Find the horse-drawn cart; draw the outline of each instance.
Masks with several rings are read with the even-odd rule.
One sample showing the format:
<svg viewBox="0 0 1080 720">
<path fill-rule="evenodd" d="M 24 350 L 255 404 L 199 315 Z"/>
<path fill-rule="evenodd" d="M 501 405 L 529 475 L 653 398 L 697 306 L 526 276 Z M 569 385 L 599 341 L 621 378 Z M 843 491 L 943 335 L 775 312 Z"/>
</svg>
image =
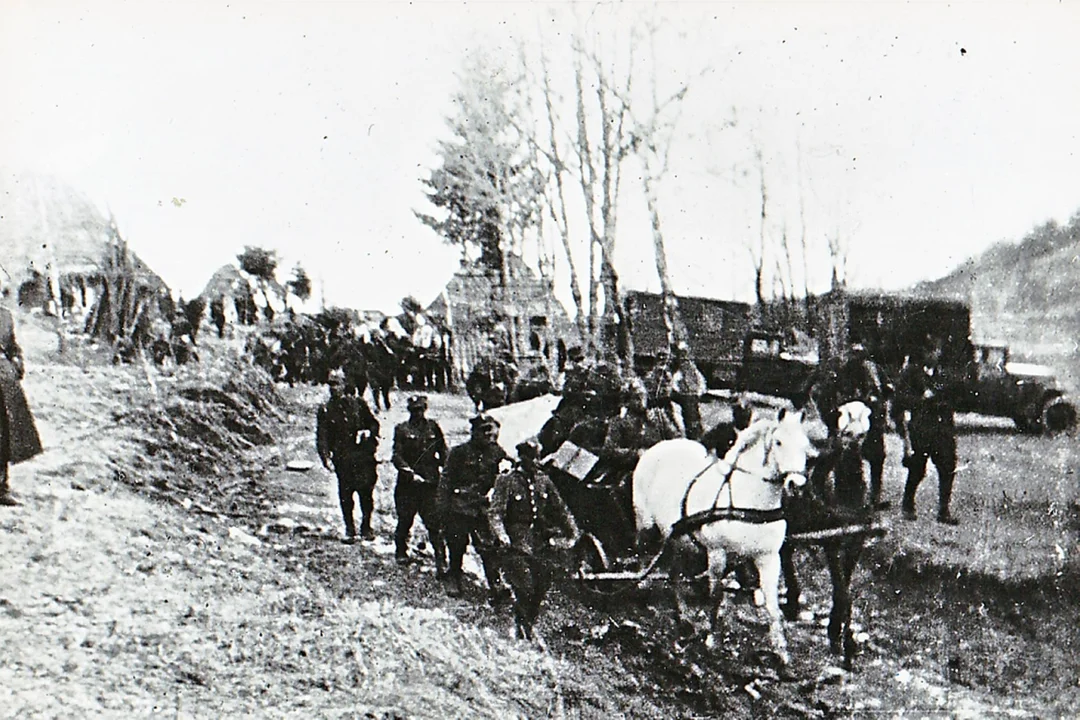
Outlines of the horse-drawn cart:
<svg viewBox="0 0 1080 720">
<path fill-rule="evenodd" d="M 809 491 L 786 492 L 805 483 L 805 459 L 810 446 L 800 449 L 801 419 L 788 421 L 760 421 L 723 459 L 708 454 L 700 444 L 685 440 L 666 441 L 644 453 L 633 475 L 632 488 L 612 487 L 609 491 L 615 500 L 608 508 L 630 503 L 630 512 L 591 513 L 582 504 L 582 486 L 593 480 L 592 493 L 599 490 L 591 457 L 569 448 L 553 457 L 548 471 L 562 479 L 562 484 L 579 483 L 569 494 L 578 501 L 574 510 L 585 533 L 574 549 L 574 578 L 586 597 L 607 603 L 651 586 L 670 585 L 681 613 L 686 609 L 684 586 L 706 584 L 711 593 L 758 591 L 770 621 L 770 637 L 779 657 L 786 661 L 786 643 L 779 621 L 781 610 L 777 597 L 781 572 L 788 591 L 783 613 L 790 619 L 798 616 L 799 588 L 792 555 L 797 547 L 818 546 L 824 548 L 833 586 L 833 606 L 829 626 L 830 645 L 850 668 L 857 648 L 851 631 L 851 575 L 866 542 L 887 532 L 864 507 L 852 510 L 822 501 Z M 630 522 L 639 542 L 613 546 L 592 531 L 600 528 L 606 537 L 613 537 L 611 522 Z M 649 545 L 647 530 L 659 531 L 657 542 Z M 737 581 L 726 580 L 728 570 L 735 570 Z M 728 557 L 744 559 L 751 563 L 728 563 Z M 662 560 L 669 565 L 660 571 Z"/>
</svg>

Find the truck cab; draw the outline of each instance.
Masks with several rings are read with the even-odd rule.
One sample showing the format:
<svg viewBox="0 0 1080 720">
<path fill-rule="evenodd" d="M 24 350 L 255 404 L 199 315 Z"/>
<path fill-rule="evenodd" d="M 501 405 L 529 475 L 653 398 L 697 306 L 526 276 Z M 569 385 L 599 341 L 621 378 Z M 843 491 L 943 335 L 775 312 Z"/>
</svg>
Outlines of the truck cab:
<svg viewBox="0 0 1080 720">
<path fill-rule="evenodd" d="M 783 334 L 764 330 L 752 330 L 744 337 L 742 362 L 737 373 L 736 388 L 739 392 L 747 391 L 786 398 L 797 402 L 804 391 L 810 376 L 819 364 L 816 352 L 811 349 L 797 348 L 786 342 Z"/>
<path fill-rule="evenodd" d="M 968 374 L 968 390 L 964 409 L 987 415 L 1010 417 L 1021 431 L 1030 433 L 1059 432 L 1071 429 L 1076 424 L 1076 410 L 1058 383 L 1054 369 L 1045 365 L 1012 361 L 1008 346 L 998 344 L 973 345 L 972 369 Z"/>
</svg>

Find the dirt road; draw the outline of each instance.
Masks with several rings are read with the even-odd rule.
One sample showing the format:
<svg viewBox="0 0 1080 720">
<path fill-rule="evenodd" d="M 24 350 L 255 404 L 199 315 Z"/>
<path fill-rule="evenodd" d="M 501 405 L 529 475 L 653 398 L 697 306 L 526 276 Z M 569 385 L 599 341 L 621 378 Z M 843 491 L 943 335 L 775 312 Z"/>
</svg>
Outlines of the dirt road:
<svg viewBox="0 0 1080 720">
<path fill-rule="evenodd" d="M 857 671 L 848 675 L 832 668 L 820 622 L 827 608 L 823 572 L 813 559 L 805 569 L 810 617 L 788 627 L 795 679 L 784 681 L 745 660 L 764 632 L 756 609 L 738 602 L 729 610 L 729 636 L 719 648 L 676 644 L 664 592 L 630 595 L 615 606 L 588 607 L 571 587 L 553 594 L 540 623 L 547 651 L 511 640 L 509 614 L 486 606 L 480 591 L 449 599 L 425 563 L 400 570 L 392 560 L 391 468 L 381 467 L 377 543 L 348 546 L 338 542 L 341 525 L 331 477 L 319 467 L 304 474 L 284 471 L 288 459 L 314 459 L 311 421 L 320 390 L 281 388 L 273 444 L 249 448 L 220 474 L 200 475 L 179 468 L 161 478 L 159 458 L 147 455 L 148 427 L 132 422 L 131 407 L 153 407 L 172 392 L 168 377 L 151 384 L 142 369 L 55 361 L 50 352 L 56 339 L 23 333 L 30 368 L 25 385 L 48 452 L 13 470 L 13 485 L 24 506 L 0 512 L 0 717 L 441 717 L 829 717 L 873 714 L 959 717 L 1068 715 L 1077 708 L 1076 601 L 1068 601 L 1071 576 L 1063 572 L 1054 591 L 1041 579 L 992 587 L 984 577 L 933 564 L 892 537 L 881 543 L 858 578 L 857 620 L 869 637 Z M 464 438 L 469 402 L 457 396 L 436 396 L 430 406 L 454 444 Z M 394 410 L 382 415 L 382 456 L 388 455 L 391 427 L 404 416 L 400 394 Z M 921 524 L 907 538 L 934 530 Z"/>
</svg>

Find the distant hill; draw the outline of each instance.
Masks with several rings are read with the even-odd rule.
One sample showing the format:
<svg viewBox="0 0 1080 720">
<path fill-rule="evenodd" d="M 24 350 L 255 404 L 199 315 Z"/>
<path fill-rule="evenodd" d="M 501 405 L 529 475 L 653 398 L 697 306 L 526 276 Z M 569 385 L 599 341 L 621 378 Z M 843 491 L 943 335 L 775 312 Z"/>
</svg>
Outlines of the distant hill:
<svg viewBox="0 0 1080 720">
<path fill-rule="evenodd" d="M 34 271 L 44 273 L 46 261 L 42 240 L 46 237 L 52 241 L 52 249 L 61 275 L 72 274 L 91 276 L 101 267 L 110 239 L 109 221 L 85 195 L 56 178 L 0 170 L 0 263 L 3 267 L 0 280 L 14 292 L 23 281 L 29 280 Z M 134 261 L 137 271 L 157 285 L 165 286 L 162 280 L 136 256 Z"/>
<path fill-rule="evenodd" d="M 921 296 L 964 300 L 971 305 L 973 338 L 978 342 L 1006 342 L 1018 353 L 1034 358 L 1079 355 L 1076 344 L 1080 337 L 1080 211 L 1065 226 L 1051 222 L 1035 229 L 1018 242 L 1000 242 L 980 255 L 966 261 L 952 272 L 939 279 L 919 284 L 914 290 Z"/>
</svg>

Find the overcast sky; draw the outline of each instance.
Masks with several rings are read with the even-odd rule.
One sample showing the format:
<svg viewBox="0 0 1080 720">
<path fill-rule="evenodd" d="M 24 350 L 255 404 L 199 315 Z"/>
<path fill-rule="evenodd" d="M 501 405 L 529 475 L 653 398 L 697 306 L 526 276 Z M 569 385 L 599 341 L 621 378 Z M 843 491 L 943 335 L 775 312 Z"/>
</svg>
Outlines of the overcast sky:
<svg viewBox="0 0 1080 720">
<path fill-rule="evenodd" d="M 478 46 L 508 47 L 519 37 L 533 37 L 552 9 L 534 3 L 228 2 L 26 2 L 1 0 L 0 16 L 0 167 L 55 174 L 114 212 L 133 248 L 172 285 L 189 295 L 199 292 L 210 274 L 248 244 L 273 248 L 323 281 L 329 303 L 393 310 L 406 293 L 429 302 L 456 267 L 458 255 L 412 215 L 425 207 L 420 179 L 431 169 L 463 51 Z M 856 285 L 898 288 L 943 273 L 996 240 L 1015 239 L 1046 219 L 1067 220 L 1080 206 L 1080 42 L 1080 7 L 1075 3 L 748 3 L 666 2 L 660 7 L 682 34 L 679 44 L 658 49 L 658 63 L 674 76 L 711 68 L 692 83 L 662 198 L 664 227 L 677 291 L 747 300 L 750 288 L 745 242 L 756 234 L 761 201 L 753 149 L 763 149 L 772 232 L 801 233 L 799 196 L 811 244 L 837 233 L 850 245 L 849 280 Z M 627 286 L 656 288 L 650 237 L 632 172 L 625 181 L 618 264 Z M 623 12 L 607 6 L 594 14 L 597 28 Z M 811 285 L 820 290 L 828 269 L 811 267 Z M 551 45 L 566 41 L 554 25 L 545 25 Z"/>
</svg>

